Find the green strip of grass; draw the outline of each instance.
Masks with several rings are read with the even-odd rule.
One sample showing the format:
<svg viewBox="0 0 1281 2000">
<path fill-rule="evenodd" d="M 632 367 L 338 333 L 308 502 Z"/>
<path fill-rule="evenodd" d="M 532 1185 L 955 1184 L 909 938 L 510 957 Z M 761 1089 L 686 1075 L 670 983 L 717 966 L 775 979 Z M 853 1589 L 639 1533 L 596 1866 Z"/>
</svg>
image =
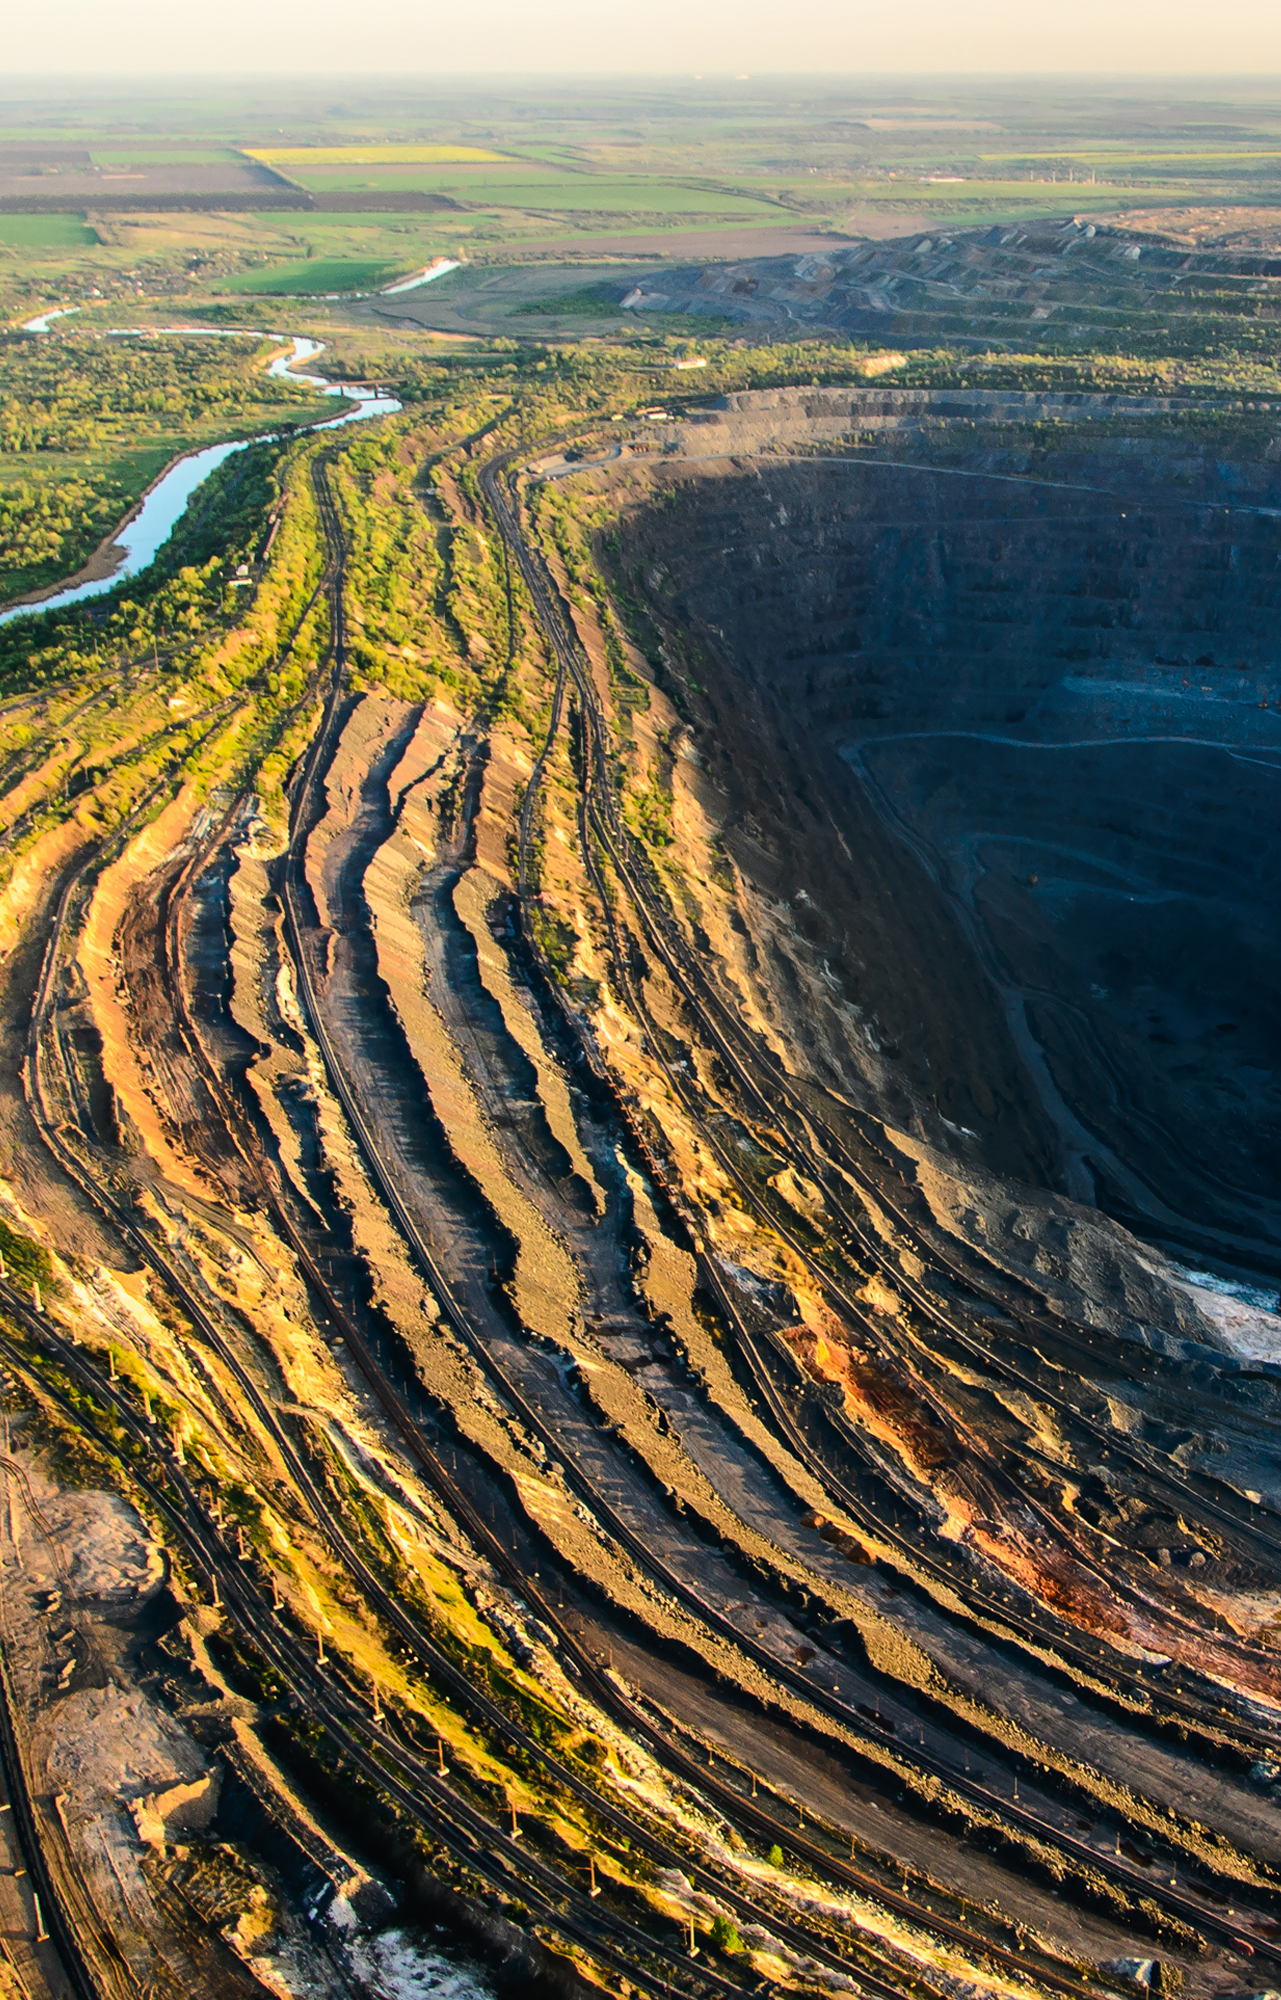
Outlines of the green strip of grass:
<svg viewBox="0 0 1281 2000">
<path fill-rule="evenodd" d="M 234 292 L 261 295 L 309 296 L 371 290 L 391 281 L 397 274 L 397 266 L 388 262 L 356 259 L 314 258 L 257 270 L 228 279 L 225 288 Z"/>
<path fill-rule="evenodd" d="M 619 315 L 625 288 L 621 285 L 601 283 L 522 303 L 512 308 L 510 316 L 573 317 L 599 318 Z"/>
<path fill-rule="evenodd" d="M 97 234 L 80 215 L 68 213 L 36 214 L 0 213 L 0 243 L 23 247 L 77 247 L 97 244 Z"/>
<path fill-rule="evenodd" d="M 369 169 L 297 176 L 318 198 L 335 191 L 403 191 L 440 189 L 471 204 L 504 208 L 628 215 L 714 213 L 750 217 L 776 209 L 773 199 L 723 189 L 714 185 L 687 184 L 654 176 L 624 177 L 570 173 L 553 179 L 523 179 L 506 174 L 476 173 L 465 178 L 424 172 L 394 173 Z"/>
</svg>

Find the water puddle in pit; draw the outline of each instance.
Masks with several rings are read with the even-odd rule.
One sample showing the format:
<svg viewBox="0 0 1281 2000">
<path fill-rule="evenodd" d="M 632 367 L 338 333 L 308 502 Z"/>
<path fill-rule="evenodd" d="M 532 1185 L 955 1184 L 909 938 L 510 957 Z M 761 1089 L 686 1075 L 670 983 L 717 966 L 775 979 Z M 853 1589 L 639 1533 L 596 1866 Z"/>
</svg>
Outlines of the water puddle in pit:
<svg viewBox="0 0 1281 2000">
<path fill-rule="evenodd" d="M 1217 1329 L 1233 1352 L 1241 1359 L 1274 1364 L 1281 1363 L 1281 1294 L 1222 1278 L 1210 1272 L 1184 1267 L 1173 1263 L 1176 1284 L 1191 1296 L 1200 1311 Z"/>
<path fill-rule="evenodd" d="M 196 490 L 228 459 L 258 443 L 274 441 L 283 433 L 269 431 L 247 439 L 216 444 L 176 460 L 147 493 L 138 508 L 121 526 L 106 553 L 121 552 L 109 575 L 66 586 L 38 599 L 15 604 L 0 613 L 0 624 L 58 609 L 108 593 L 149 566 L 168 539 Z M 292 335 L 292 352 L 275 358 L 266 370 L 269 375 L 299 382 L 328 396 L 343 398 L 356 405 L 339 416 L 320 420 L 305 429 L 328 430 L 402 409 L 398 400 L 360 385 L 332 384 L 315 375 L 294 374 L 295 364 L 313 359 L 324 350 L 324 343 Z M 113 338 L 155 333 L 244 338 L 248 329 L 180 328 L 145 329 L 110 329 Z"/>
</svg>

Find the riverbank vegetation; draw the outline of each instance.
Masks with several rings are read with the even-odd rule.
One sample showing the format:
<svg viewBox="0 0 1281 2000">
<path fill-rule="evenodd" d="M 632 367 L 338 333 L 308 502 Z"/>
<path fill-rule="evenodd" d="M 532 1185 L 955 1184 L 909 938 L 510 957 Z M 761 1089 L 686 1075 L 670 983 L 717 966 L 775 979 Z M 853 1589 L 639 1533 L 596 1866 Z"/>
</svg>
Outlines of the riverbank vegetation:
<svg viewBox="0 0 1281 2000">
<path fill-rule="evenodd" d="M 0 340 L 0 601 L 60 580 L 80 566 L 174 457 L 215 441 L 273 427 L 288 428 L 315 417 L 315 394 L 265 372 L 270 344 L 258 337 L 130 339 L 105 338 L 78 330 L 36 336 L 16 334 Z"/>
</svg>

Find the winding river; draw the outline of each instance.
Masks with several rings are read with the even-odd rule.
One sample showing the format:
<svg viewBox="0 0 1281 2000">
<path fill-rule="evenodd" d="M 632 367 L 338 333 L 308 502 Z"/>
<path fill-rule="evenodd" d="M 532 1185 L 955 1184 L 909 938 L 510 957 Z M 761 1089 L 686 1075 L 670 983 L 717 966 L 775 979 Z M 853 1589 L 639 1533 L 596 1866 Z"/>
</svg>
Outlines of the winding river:
<svg viewBox="0 0 1281 2000">
<path fill-rule="evenodd" d="M 250 438 L 216 444 L 177 459 L 147 492 L 138 508 L 122 523 L 106 552 L 109 558 L 118 552 L 110 574 L 79 583 L 71 583 L 0 610 L 0 623 L 53 610 L 105 594 L 149 566 L 170 535 L 194 493 L 214 471 L 230 457 L 258 443 L 280 437 L 280 432 L 266 432 Z M 355 406 L 307 427 L 312 430 L 329 429 L 400 410 L 400 401 L 361 386 L 331 384 L 321 377 L 298 372 L 300 364 L 313 360 L 325 349 L 322 342 L 294 335 L 291 350 L 271 360 L 266 373 L 313 387 L 327 396 L 340 398 Z M 221 336 L 248 331 L 193 327 L 112 329 L 110 338 L 159 333 Z"/>
</svg>

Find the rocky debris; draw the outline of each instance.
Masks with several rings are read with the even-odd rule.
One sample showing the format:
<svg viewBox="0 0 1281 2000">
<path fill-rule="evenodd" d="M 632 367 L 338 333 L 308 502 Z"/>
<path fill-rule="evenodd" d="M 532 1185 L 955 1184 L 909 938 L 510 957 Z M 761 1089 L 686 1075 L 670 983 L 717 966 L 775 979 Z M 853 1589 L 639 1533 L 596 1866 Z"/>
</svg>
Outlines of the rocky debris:
<svg viewBox="0 0 1281 2000">
<path fill-rule="evenodd" d="M 172 1785 L 164 1790 L 145 1794 L 129 1803 L 129 1810 L 139 1838 L 145 1845 L 159 1849 L 207 1832 L 217 1808 L 220 1774 L 215 1770 L 189 1783 Z"/>
<path fill-rule="evenodd" d="M 1262 214 L 1244 216 L 1235 230 L 1229 212 L 1194 228 L 1176 210 L 1166 227 L 1161 216 L 1139 212 L 1100 223 L 1076 217 L 1004 226 L 976 226 L 851 245 L 834 238 L 830 250 L 663 269 L 659 282 L 631 285 L 620 298 L 620 309 L 662 322 L 663 313 L 712 316 L 777 335 L 777 329 L 836 330 L 901 346 L 941 343 L 987 348 L 1012 345 L 1022 325 L 1060 316 L 1080 338 L 1097 309 L 1101 328 L 1120 308 L 1134 325 L 1146 312 L 1169 310 L 1170 295 L 1225 276 L 1281 276 L 1281 248 Z"/>
</svg>

